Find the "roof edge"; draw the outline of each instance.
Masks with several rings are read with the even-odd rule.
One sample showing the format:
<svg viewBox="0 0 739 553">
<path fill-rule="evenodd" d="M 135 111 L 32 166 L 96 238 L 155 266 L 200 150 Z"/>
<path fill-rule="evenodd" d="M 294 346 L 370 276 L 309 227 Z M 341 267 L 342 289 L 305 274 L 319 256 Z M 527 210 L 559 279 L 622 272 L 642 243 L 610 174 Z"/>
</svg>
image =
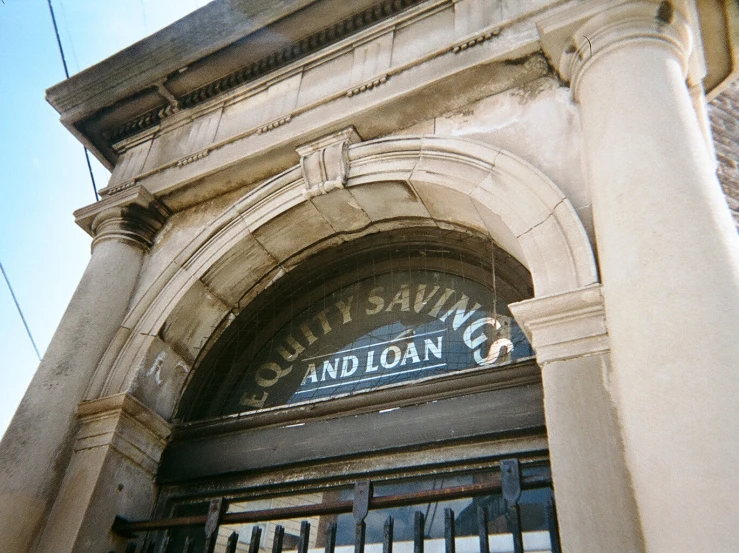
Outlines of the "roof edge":
<svg viewBox="0 0 739 553">
<path fill-rule="evenodd" d="M 74 110 L 82 117 L 150 86 L 152 82 L 162 80 L 172 73 L 253 33 L 312 4 L 317 0 L 279 0 L 272 2 L 264 2 L 260 0 L 223 0 L 212 2 L 157 32 L 141 40 L 98 63 L 49 88 L 46 92 L 46 99 L 61 115 Z"/>
</svg>

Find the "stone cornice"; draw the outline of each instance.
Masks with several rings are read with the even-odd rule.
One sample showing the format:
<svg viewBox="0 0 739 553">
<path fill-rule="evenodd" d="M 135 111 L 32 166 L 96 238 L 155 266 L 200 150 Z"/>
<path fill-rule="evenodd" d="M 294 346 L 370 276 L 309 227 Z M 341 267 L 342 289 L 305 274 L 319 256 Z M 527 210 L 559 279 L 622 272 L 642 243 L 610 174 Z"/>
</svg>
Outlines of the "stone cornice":
<svg viewBox="0 0 739 553">
<path fill-rule="evenodd" d="M 593 354 L 606 352 L 610 350 L 601 285 L 596 284 L 566 293 L 527 300 L 509 305 L 511 311 L 536 351 L 538 363 L 543 364 Z"/>
<path fill-rule="evenodd" d="M 75 445 L 75 451 L 104 447 L 111 447 L 151 474 L 156 474 L 158 463 L 171 432 L 170 424 L 156 413 L 129 394 L 124 393 L 80 403 L 77 412 L 81 424 Z"/>
<path fill-rule="evenodd" d="M 265 2 L 250 0 L 229 0 L 218 2 L 212 2 L 133 45 L 49 88 L 47 92 L 47 99 L 61 113 L 81 110 L 85 113 L 111 104 L 110 90 L 115 89 L 114 101 L 120 100 L 122 96 L 133 94 L 189 64 L 218 51 L 276 22 L 286 18 L 312 4 L 316 0 L 282 0 L 278 2 Z"/>
<path fill-rule="evenodd" d="M 100 242 L 113 239 L 132 243 L 137 246 L 146 249 L 151 246 L 157 233 L 161 228 L 169 215 L 169 210 L 142 186 L 134 184 L 115 194 L 107 197 L 96 203 L 78 210 L 74 214 L 76 223 L 93 237 L 93 247 Z"/>
<path fill-rule="evenodd" d="M 176 98 L 177 109 L 171 101 L 134 118 L 114 129 L 103 134 L 103 138 L 113 143 L 153 126 L 179 109 L 191 108 L 235 88 L 240 85 L 256 79 L 326 46 L 336 42 L 377 22 L 392 16 L 404 9 L 421 2 L 423 0 L 384 0 L 343 20 L 328 26 L 216 80 Z"/>
<path fill-rule="evenodd" d="M 565 11 L 538 23 L 543 48 L 562 78 L 570 84 L 574 98 L 578 99 L 578 85 L 581 77 L 588 68 L 609 52 L 635 43 L 658 42 L 673 49 L 676 57 L 682 64 L 684 74 L 687 75 L 693 42 L 691 30 L 687 21 L 673 6 L 673 2 L 665 1 L 658 3 L 642 0 L 615 3 L 596 0 Z"/>
<path fill-rule="evenodd" d="M 278 172 L 292 165 L 296 145 L 319 134 L 354 124 L 363 134 L 366 126 L 371 129 L 369 139 L 393 131 L 399 120 L 388 115 L 407 98 L 419 94 L 422 89 L 434 90 L 432 101 L 425 102 L 415 116 L 424 111 L 428 117 L 458 107 L 458 97 L 447 93 L 451 89 L 465 88 L 464 102 L 469 102 L 548 74 L 549 68 L 543 56 L 536 52 L 538 44 L 534 22 L 524 16 L 482 30 L 484 35 L 492 29 L 501 29 L 500 40 L 489 40 L 487 47 L 471 48 L 453 54 L 450 44 L 444 44 L 422 55 L 391 67 L 387 72 L 388 78 L 378 90 L 348 97 L 347 89 L 341 88 L 289 110 L 290 122 L 262 134 L 257 133 L 264 123 L 241 127 L 237 133 L 221 135 L 180 158 L 163 159 L 156 165 L 145 160 L 146 141 L 154 145 L 183 126 L 192 124 L 196 117 L 219 116 L 219 111 L 244 100 L 288 77 L 285 69 L 277 71 L 254 89 L 250 85 L 229 93 L 224 107 L 223 101 L 206 103 L 191 110 L 183 110 L 171 117 L 167 124 L 155 133 L 147 131 L 121 144 L 122 150 L 138 147 L 145 153 L 125 154 L 136 160 L 134 170 L 114 171 L 109 188 L 101 190 L 101 195 L 115 194 L 134 177 L 157 195 L 167 196 L 169 205 L 176 210 L 191 204 L 184 189 L 196 180 L 201 187 L 216 181 L 210 191 L 220 191 L 224 181 L 215 176 L 224 169 L 235 170 L 249 160 L 249 171 L 232 182 L 252 183 L 252 175 L 262 174 L 268 164 L 270 173 Z M 432 6 L 422 5 L 402 15 L 406 25 L 441 8 L 448 9 L 447 0 L 435 0 Z M 378 24 L 357 36 L 356 41 L 376 40 L 385 26 L 391 27 L 398 21 L 392 20 Z M 309 63 L 322 63 L 337 53 L 338 45 L 318 52 Z M 490 81 L 484 71 L 476 71 L 475 66 L 497 64 L 499 80 Z M 506 62 L 512 56 L 516 56 L 516 64 Z M 120 162 L 128 167 L 129 157 Z M 291 65 L 289 75 L 298 70 Z M 458 58 L 450 64 L 449 56 Z"/>
<path fill-rule="evenodd" d="M 207 6 L 114 57 L 99 64 L 48 90 L 46 99 L 60 112 L 62 122 L 74 134 L 109 168 L 113 168 L 119 153 L 113 145 L 148 130 L 156 129 L 175 114 L 226 98 L 232 92 L 275 72 L 294 65 L 365 30 L 421 4 L 424 0 L 292 0 L 273 3 L 250 0 L 222 0 L 215 6 Z M 95 78 L 112 80 L 112 84 L 100 85 Z M 155 44 L 162 44 L 160 49 L 151 48 Z M 82 99 L 76 100 L 76 91 Z"/>
</svg>

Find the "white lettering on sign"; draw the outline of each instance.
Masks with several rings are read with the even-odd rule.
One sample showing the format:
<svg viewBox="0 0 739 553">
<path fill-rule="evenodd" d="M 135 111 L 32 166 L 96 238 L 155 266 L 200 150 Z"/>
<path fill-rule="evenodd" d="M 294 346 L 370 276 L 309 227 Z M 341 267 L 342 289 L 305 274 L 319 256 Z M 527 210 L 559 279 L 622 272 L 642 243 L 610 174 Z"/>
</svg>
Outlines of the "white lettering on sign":
<svg viewBox="0 0 739 553">
<path fill-rule="evenodd" d="M 319 378 L 316 372 L 316 363 L 309 363 L 303 381 L 303 385 L 317 384 L 330 380 L 336 380 L 375 372 L 382 367 L 384 369 L 393 369 L 399 366 L 413 365 L 429 361 L 431 355 L 437 360 L 442 359 L 443 336 L 435 336 L 436 342 L 427 338 L 418 343 L 406 339 L 396 340 L 394 344 L 388 345 L 371 346 L 364 356 L 352 355 L 337 355 L 322 362 L 322 376 Z M 418 352 L 419 346 L 426 352 L 423 360 Z M 375 364 L 376 353 L 380 364 Z M 437 334 L 444 331 L 436 331 Z M 439 363 L 433 366 L 438 367 Z"/>
<path fill-rule="evenodd" d="M 351 305 L 354 298 L 352 295 L 346 302 L 340 300 L 335 304 L 339 310 L 342 316 L 342 324 L 346 324 L 352 321 L 351 314 Z"/>
<path fill-rule="evenodd" d="M 349 356 L 344 356 L 342 360 L 341 378 L 352 376 L 356 372 L 358 365 L 359 360 L 355 355 L 351 355 Z"/>
<path fill-rule="evenodd" d="M 438 359 L 442 359 L 442 338 L 441 336 L 436 340 L 438 340 L 436 345 L 433 344 L 432 340 L 428 339 L 424 339 L 424 350 L 425 352 L 424 357 L 424 361 L 429 361 L 429 353 L 431 353 Z"/>
<path fill-rule="evenodd" d="M 379 365 L 373 365 L 374 353 L 374 351 L 369 351 L 367 354 L 367 359 L 365 372 L 374 372 L 378 370 L 379 369 Z"/>
<path fill-rule="evenodd" d="M 240 405 L 252 408 L 261 408 L 266 404 L 270 391 L 295 370 L 303 375 L 296 395 L 324 389 L 384 379 L 390 382 L 404 375 L 430 369 L 448 367 L 445 358 L 445 338 L 450 331 L 458 332 L 461 339 L 452 351 L 459 352 L 459 345 L 467 349 L 478 366 L 490 365 L 509 359 L 514 346 L 508 335 L 508 319 L 480 313 L 481 304 L 455 288 L 424 284 L 397 283 L 391 287 L 375 286 L 368 291 L 364 300 L 355 293 L 329 303 L 295 324 L 297 331 L 289 332 L 276 340 L 271 358 L 257 367 L 252 376 L 250 391 L 241 396 Z M 415 334 L 425 323 L 417 329 L 407 328 L 396 339 L 359 345 L 331 353 L 305 357 L 306 350 L 316 351 L 322 337 L 337 333 L 345 325 L 367 324 L 369 320 L 387 321 L 396 316 L 402 328 L 403 317 L 423 317 L 445 323 L 444 329 Z M 362 339 L 372 341 L 372 330 Z"/>
<path fill-rule="evenodd" d="M 292 369 L 292 365 L 284 369 L 275 363 L 265 363 L 258 368 L 255 378 L 258 385 L 265 388 L 273 386 L 284 376 L 290 373 Z"/>
<path fill-rule="evenodd" d="M 487 355 L 483 357 L 479 348 L 484 343 L 488 340 L 487 334 L 481 333 L 476 337 L 472 339 L 472 333 L 486 325 L 492 326 L 493 330 L 498 330 L 501 326 L 499 320 L 489 317 L 483 317 L 472 322 L 465 330 L 463 334 L 463 339 L 466 345 L 472 350 L 475 361 L 480 365 L 496 363 L 495 362 L 513 349 L 513 344 L 510 339 L 504 338 L 499 338 L 489 347 Z"/>
<path fill-rule="evenodd" d="M 411 341 L 407 346 L 406 350 L 401 361 L 401 365 L 405 365 L 409 359 L 414 363 L 419 363 L 420 361 L 415 344 Z"/>
<path fill-rule="evenodd" d="M 431 355 L 437 360 L 442 358 L 443 336 L 436 336 L 435 341 L 427 338 L 417 342 L 404 339 L 390 345 L 381 345 L 367 351 L 364 363 L 358 355 L 337 356 L 323 361 L 324 375 L 320 380 L 316 374 L 316 363 L 309 363 L 302 385 L 310 389 L 301 389 L 295 394 L 302 394 L 314 391 L 319 387 L 326 389 L 327 385 L 313 386 L 328 380 L 339 381 L 345 377 L 360 376 L 349 381 L 353 383 L 360 383 L 379 378 L 389 378 L 393 376 L 400 376 L 421 370 L 442 367 L 446 363 L 437 363 L 408 370 L 401 369 L 397 371 L 367 378 L 365 375 L 375 373 L 381 368 L 388 370 L 421 364 L 429 361 Z M 425 348 L 426 353 L 423 360 L 418 352 L 418 347 Z M 376 353 L 380 364 L 374 364 Z M 337 370 L 340 362 L 341 371 Z M 335 386 L 344 385 L 340 383 Z"/>
<path fill-rule="evenodd" d="M 398 347 L 393 345 L 388 347 L 383 350 L 380 356 L 380 363 L 383 368 L 388 369 L 395 367 L 399 363 L 401 359 L 401 351 Z M 392 353 L 391 358 L 388 354 Z"/>
<path fill-rule="evenodd" d="M 339 361 L 337 359 L 335 365 L 326 360 L 323 364 L 323 372 L 322 376 L 321 381 L 326 381 L 328 374 L 331 379 L 335 380 L 337 376 L 337 372 L 338 366 Z"/>
</svg>

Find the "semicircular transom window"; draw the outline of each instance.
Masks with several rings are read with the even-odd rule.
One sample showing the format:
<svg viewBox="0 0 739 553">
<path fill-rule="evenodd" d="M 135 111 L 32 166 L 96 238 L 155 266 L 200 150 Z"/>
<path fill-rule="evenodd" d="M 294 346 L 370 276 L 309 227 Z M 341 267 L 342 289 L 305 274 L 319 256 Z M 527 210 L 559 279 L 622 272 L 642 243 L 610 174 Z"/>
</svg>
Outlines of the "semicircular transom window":
<svg viewBox="0 0 739 553">
<path fill-rule="evenodd" d="M 513 359 L 531 355 L 531 350 L 520 331 L 507 314 L 498 313 L 491 293 L 478 283 L 455 275 L 425 270 L 416 270 L 382 275 L 366 279 L 342 288 L 301 313 L 276 333 L 261 349 L 254 359 L 242 359 L 236 362 L 249 367 L 235 386 L 227 404 L 227 412 L 235 412 L 329 397 L 479 366 L 502 364 Z"/>
<path fill-rule="evenodd" d="M 339 284 L 327 284 L 325 275 L 310 294 L 274 294 L 267 307 L 262 307 L 261 315 L 252 316 L 247 331 L 232 333 L 225 348 L 215 348 L 210 353 L 218 378 L 211 378 L 198 395 L 200 407 L 186 419 L 207 418 L 325 399 L 413 381 L 472 368 L 494 367 L 533 355 L 532 349 L 510 314 L 504 295 L 494 293 L 481 276 L 486 276 L 485 263 L 470 270 L 469 263 L 447 262 L 440 256 L 418 250 L 423 254 L 394 264 L 392 259 L 354 269 L 349 276 L 343 275 Z"/>
</svg>

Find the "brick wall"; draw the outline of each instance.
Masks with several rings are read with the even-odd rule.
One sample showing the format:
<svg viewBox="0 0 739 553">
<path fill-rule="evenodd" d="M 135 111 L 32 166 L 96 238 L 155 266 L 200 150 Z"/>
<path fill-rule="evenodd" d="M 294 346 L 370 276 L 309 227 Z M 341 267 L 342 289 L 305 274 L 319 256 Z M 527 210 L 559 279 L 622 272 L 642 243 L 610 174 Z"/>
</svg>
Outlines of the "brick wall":
<svg viewBox="0 0 739 553">
<path fill-rule="evenodd" d="M 739 170 L 737 166 L 737 159 L 739 152 L 739 80 L 738 80 L 708 104 L 708 109 L 719 167 L 717 171 L 719 179 L 736 222 L 739 228 Z"/>
</svg>

